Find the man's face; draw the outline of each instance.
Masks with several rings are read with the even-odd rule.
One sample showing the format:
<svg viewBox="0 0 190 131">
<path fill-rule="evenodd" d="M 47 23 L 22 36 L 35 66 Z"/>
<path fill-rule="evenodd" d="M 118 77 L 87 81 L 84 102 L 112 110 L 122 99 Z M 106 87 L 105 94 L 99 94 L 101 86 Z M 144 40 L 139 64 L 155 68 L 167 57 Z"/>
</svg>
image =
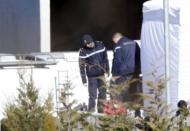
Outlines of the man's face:
<svg viewBox="0 0 190 131">
<path fill-rule="evenodd" d="M 113 37 L 112 40 L 116 45 L 118 41 L 116 37 Z"/>
<path fill-rule="evenodd" d="M 94 48 L 95 45 L 94 42 L 91 42 L 85 45 L 89 48 Z"/>
<path fill-rule="evenodd" d="M 112 37 L 112 40 L 116 45 L 118 42 L 122 37 L 122 35 L 121 34 L 117 34 Z"/>
<path fill-rule="evenodd" d="M 116 45 L 118 41 L 119 41 L 120 37 L 116 36 L 112 38 L 112 40 Z"/>
</svg>

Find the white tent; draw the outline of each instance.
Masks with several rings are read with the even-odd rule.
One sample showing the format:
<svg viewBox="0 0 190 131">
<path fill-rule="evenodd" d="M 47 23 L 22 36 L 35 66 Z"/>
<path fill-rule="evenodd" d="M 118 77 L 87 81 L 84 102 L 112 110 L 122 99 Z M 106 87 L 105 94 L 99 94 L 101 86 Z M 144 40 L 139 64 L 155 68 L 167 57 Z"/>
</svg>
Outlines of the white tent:
<svg viewBox="0 0 190 131">
<path fill-rule="evenodd" d="M 190 99 L 189 90 L 190 92 L 190 35 L 190 24 L 189 20 L 190 16 L 190 9 L 188 6 L 190 2 L 187 0 L 169 0 L 169 62 L 170 86 L 168 94 L 170 96 L 168 102 L 175 107 L 178 100 L 183 99 L 189 101 Z M 164 17 L 163 0 L 151 0 L 153 1 L 148 1 L 143 4 L 143 20 L 141 36 L 141 62 L 142 66 L 143 80 L 154 80 L 154 75 L 156 78 L 160 77 L 164 77 L 165 71 L 165 52 L 164 29 Z M 144 84 L 143 89 L 146 94 L 147 88 Z"/>
</svg>

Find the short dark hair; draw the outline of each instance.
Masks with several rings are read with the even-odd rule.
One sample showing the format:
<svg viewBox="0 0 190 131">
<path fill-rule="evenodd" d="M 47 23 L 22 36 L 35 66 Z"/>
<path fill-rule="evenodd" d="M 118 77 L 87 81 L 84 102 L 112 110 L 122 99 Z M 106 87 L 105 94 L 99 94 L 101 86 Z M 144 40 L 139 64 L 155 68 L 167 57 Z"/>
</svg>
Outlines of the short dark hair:
<svg viewBox="0 0 190 131">
<path fill-rule="evenodd" d="M 82 45 L 85 46 L 87 45 L 85 44 L 88 44 L 94 41 L 91 35 L 87 34 L 86 34 L 82 36 Z"/>
<path fill-rule="evenodd" d="M 184 100 L 180 100 L 177 104 L 178 108 L 187 108 L 187 102 Z"/>
</svg>

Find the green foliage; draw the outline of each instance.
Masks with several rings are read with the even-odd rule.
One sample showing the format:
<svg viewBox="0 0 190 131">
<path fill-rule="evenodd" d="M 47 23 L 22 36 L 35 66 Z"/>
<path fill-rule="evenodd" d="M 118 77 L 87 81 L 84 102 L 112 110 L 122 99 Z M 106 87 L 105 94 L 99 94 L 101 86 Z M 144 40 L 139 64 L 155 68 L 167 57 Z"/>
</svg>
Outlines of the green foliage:
<svg viewBox="0 0 190 131">
<path fill-rule="evenodd" d="M 141 126 L 141 130 L 144 131 L 189 131 L 190 129 L 187 127 L 186 122 L 187 116 L 188 118 L 190 114 L 188 108 L 180 109 L 181 114 L 177 117 L 175 116 L 175 112 L 171 108 L 164 100 L 163 96 L 165 91 L 166 91 L 166 87 L 165 86 L 167 81 L 164 79 L 155 79 L 155 81 L 144 81 L 144 83 L 148 86 L 149 90 L 148 94 L 143 93 L 138 95 L 142 96 L 144 100 L 145 101 L 149 103 L 149 104 L 143 107 L 137 104 L 133 103 L 123 103 L 126 105 L 127 109 L 131 109 L 134 110 L 140 108 L 144 110 L 145 114 L 145 118 L 138 118 L 138 122 L 135 117 L 131 117 L 130 115 L 123 115 L 125 114 L 119 115 L 106 115 L 100 118 L 100 129 L 106 131 L 129 131 L 134 129 L 136 124 L 140 124 Z M 136 80 L 131 80 L 133 81 L 127 81 L 120 85 L 112 85 L 112 87 L 108 87 L 110 96 L 113 96 L 110 98 L 114 98 L 125 88 L 130 88 L 130 84 L 134 82 Z"/>
<path fill-rule="evenodd" d="M 177 127 L 176 129 L 183 131 L 190 131 L 190 127 L 187 127 L 186 119 L 187 121 L 187 119 L 190 115 L 189 108 L 183 107 L 181 109 L 180 107 L 178 111 L 180 111 L 180 115 L 178 116 L 176 122 L 175 119 L 173 121 L 176 123 Z"/>
<path fill-rule="evenodd" d="M 158 79 L 155 81 L 147 81 L 144 83 L 148 86 L 149 90 L 149 94 L 142 94 L 142 97 L 143 95 L 145 101 L 149 103 L 149 105 L 144 107 L 143 109 L 145 113 L 147 119 L 141 119 L 141 124 L 145 126 L 147 128 L 151 129 L 151 131 L 184 131 L 189 130 L 185 124 L 185 121 L 186 119 L 189 115 L 189 109 L 187 108 L 180 109 L 180 115 L 177 117 L 174 112 L 171 108 L 163 99 L 164 92 L 166 91 L 166 86 L 165 86 L 167 81 L 164 79 Z M 145 129 L 144 129 L 145 131 L 147 130 Z"/>
<path fill-rule="evenodd" d="M 132 115 L 129 114 L 129 112 L 125 113 L 108 115 L 102 114 L 98 116 L 94 116 L 90 113 L 80 111 L 80 107 L 76 106 L 77 103 L 76 100 L 68 101 L 68 98 L 73 95 L 72 92 L 72 83 L 68 80 L 61 91 L 61 94 L 59 99 L 61 103 L 61 107 L 59 110 L 57 119 L 51 115 L 53 110 L 52 96 L 49 94 L 47 99 L 43 103 L 39 101 L 39 90 L 35 87 L 31 75 L 28 81 L 23 73 L 19 73 L 20 83 L 20 87 L 16 90 L 18 90 L 18 96 L 13 103 L 8 103 L 5 109 L 5 113 L 6 117 L 3 121 L 4 129 L 6 131 L 71 131 L 76 131 L 80 130 L 85 131 L 132 131 L 137 123 L 142 126 L 142 131 L 190 131 L 189 127 L 187 127 L 186 122 L 187 117 L 190 115 L 189 108 L 180 108 L 180 115 L 176 117 L 170 107 L 163 99 L 162 96 L 166 89 L 166 81 L 163 79 L 157 79 L 154 81 L 149 81 L 143 82 L 149 87 L 149 93 L 147 94 L 143 93 L 139 95 L 144 98 L 144 100 L 149 102 L 149 106 L 141 107 L 141 105 L 131 103 L 122 103 L 127 109 L 134 110 L 140 108 L 144 110 L 146 118 L 138 118 L 138 120 Z M 126 88 L 129 88 L 131 83 L 137 80 L 133 80 L 131 81 L 127 81 L 120 85 L 111 85 L 111 88 L 108 83 L 107 85 L 108 92 L 111 98 L 116 98 L 117 95 Z"/>
<path fill-rule="evenodd" d="M 134 117 L 131 117 L 126 114 L 127 115 L 109 115 L 103 116 L 99 118 L 100 122 L 99 121 L 100 129 L 100 130 L 107 131 L 131 131 L 132 128 L 133 130 L 135 121 Z"/>
<path fill-rule="evenodd" d="M 105 114 L 99 117 L 98 118 L 98 130 L 101 131 L 131 131 L 133 128 L 134 130 L 135 122 L 136 121 L 134 117 L 135 116 L 130 115 L 127 111 L 126 113 L 115 113 L 108 115 Z M 130 81 L 128 80 L 124 82 L 119 85 L 115 84 L 104 84 L 107 85 L 108 95 L 110 96 L 111 100 L 109 100 L 109 105 L 114 107 L 115 105 L 116 109 L 119 109 L 119 107 L 126 107 L 126 109 L 130 109 L 134 110 L 138 107 L 139 108 L 139 106 L 136 105 L 138 104 L 132 104 L 132 106 L 131 107 L 131 103 L 122 103 L 116 100 L 118 95 L 123 91 L 124 91 L 130 88 L 130 85 L 137 81 L 136 79 Z M 114 101 L 114 103 L 111 102 Z"/>
<path fill-rule="evenodd" d="M 42 127 L 43 131 L 56 131 L 57 129 L 57 120 L 56 118 L 52 116 L 53 107 L 52 96 L 53 95 L 49 94 L 48 97 L 44 103 L 43 110 L 44 108 L 43 115 L 43 125 Z"/>
<path fill-rule="evenodd" d="M 147 121 L 142 121 L 152 128 L 153 131 L 157 131 L 164 130 L 162 131 L 168 130 L 166 131 L 173 130 L 173 126 L 171 124 L 172 112 L 166 102 L 163 101 L 163 93 L 165 90 L 166 81 L 164 79 L 160 79 L 160 80 L 154 82 L 150 81 L 147 81 L 146 83 L 149 89 L 149 99 L 145 99 L 145 101 L 149 101 L 149 105 L 144 108 L 144 111 L 149 118 L 149 120 Z M 144 96 L 146 95 L 145 93 Z M 147 96 L 146 98 L 148 98 Z"/>
<path fill-rule="evenodd" d="M 6 128 L 7 131 L 55 131 L 56 129 L 56 124 L 53 117 L 51 112 L 53 108 L 51 95 L 50 97 L 50 94 L 47 100 L 46 100 L 44 104 L 39 102 L 39 93 L 38 89 L 34 86 L 34 83 L 32 79 L 32 75 L 30 75 L 29 80 L 28 82 L 26 79 L 25 74 L 19 72 L 20 87 L 16 90 L 18 90 L 18 96 L 15 101 L 15 102 L 7 104 L 5 110 L 6 120 L 4 124 L 5 124 Z"/>
<path fill-rule="evenodd" d="M 82 112 L 80 112 L 80 107 L 76 106 L 77 102 L 78 101 L 72 100 L 74 101 L 70 101 L 67 99 L 73 95 L 71 92 L 73 88 L 72 85 L 72 84 L 67 78 L 67 80 L 62 90 L 61 91 L 61 95 L 59 99 L 61 103 L 61 109 L 59 109 L 59 115 L 58 113 L 59 118 L 59 122 L 60 122 L 59 126 L 59 130 L 62 131 L 76 131 L 80 128 L 86 131 L 93 131 L 94 129 L 92 125 L 87 121 L 87 117 L 90 116 L 90 113 Z"/>
</svg>

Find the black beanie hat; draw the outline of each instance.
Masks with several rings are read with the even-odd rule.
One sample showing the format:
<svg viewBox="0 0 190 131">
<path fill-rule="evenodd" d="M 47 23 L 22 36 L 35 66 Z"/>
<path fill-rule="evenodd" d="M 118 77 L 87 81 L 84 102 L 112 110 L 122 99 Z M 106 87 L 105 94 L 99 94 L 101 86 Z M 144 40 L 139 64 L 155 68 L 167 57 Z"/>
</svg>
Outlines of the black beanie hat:
<svg viewBox="0 0 190 131">
<path fill-rule="evenodd" d="M 94 41 L 91 35 L 87 34 L 85 34 L 84 36 L 83 34 L 82 41 L 82 45 L 85 46 L 85 45 Z"/>
</svg>

